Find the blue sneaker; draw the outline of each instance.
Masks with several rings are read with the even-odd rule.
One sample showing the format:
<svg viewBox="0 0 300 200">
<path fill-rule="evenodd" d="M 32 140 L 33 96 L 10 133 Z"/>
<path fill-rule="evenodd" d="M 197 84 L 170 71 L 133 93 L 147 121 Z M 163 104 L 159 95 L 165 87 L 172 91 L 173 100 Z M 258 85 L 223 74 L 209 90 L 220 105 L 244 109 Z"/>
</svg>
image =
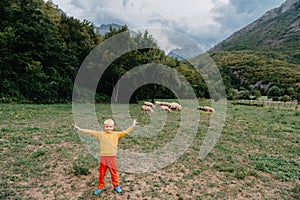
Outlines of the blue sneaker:
<svg viewBox="0 0 300 200">
<path fill-rule="evenodd" d="M 97 189 L 94 193 L 94 195 L 99 195 L 102 191 L 102 189 Z"/>
<path fill-rule="evenodd" d="M 120 187 L 118 186 L 117 186 L 113 189 L 118 193 L 122 193 L 122 191 Z"/>
</svg>

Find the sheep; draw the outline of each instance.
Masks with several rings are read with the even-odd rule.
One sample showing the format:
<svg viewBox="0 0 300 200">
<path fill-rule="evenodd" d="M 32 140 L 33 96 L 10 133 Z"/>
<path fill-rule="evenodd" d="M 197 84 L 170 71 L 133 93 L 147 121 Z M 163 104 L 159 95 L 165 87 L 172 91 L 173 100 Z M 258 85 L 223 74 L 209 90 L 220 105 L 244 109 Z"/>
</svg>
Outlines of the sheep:
<svg viewBox="0 0 300 200">
<path fill-rule="evenodd" d="M 144 102 L 144 105 L 152 108 L 155 108 L 155 105 L 153 103 L 149 102 Z"/>
<path fill-rule="evenodd" d="M 203 106 L 199 106 L 198 105 L 197 110 L 201 110 L 206 112 L 215 113 L 215 109 L 211 107 L 206 106 L 202 107 Z"/>
<path fill-rule="evenodd" d="M 168 106 L 161 105 L 163 106 L 160 106 L 160 109 L 163 111 L 173 112 L 172 111 Z"/>
<path fill-rule="evenodd" d="M 174 110 L 180 111 L 182 108 L 183 107 L 179 104 L 175 102 L 171 102 L 173 103 L 170 103 L 170 108 L 172 109 L 176 109 Z"/>
<path fill-rule="evenodd" d="M 143 112 L 152 113 L 153 111 L 153 109 L 151 107 L 144 105 L 141 107 L 141 109 Z"/>
<path fill-rule="evenodd" d="M 182 109 L 182 106 L 179 104 L 175 102 L 169 103 L 170 102 L 165 102 L 155 101 L 155 105 L 160 106 L 160 107 L 165 106 L 162 108 L 160 109 L 164 110 L 168 110 L 164 107 L 167 107 L 171 110 L 173 109 L 179 111 Z"/>
<path fill-rule="evenodd" d="M 161 106 L 168 106 L 166 107 L 171 108 L 171 104 L 167 102 L 161 102 Z"/>
<path fill-rule="evenodd" d="M 199 106 L 198 105 L 197 110 L 205 111 L 205 108 L 201 106 Z"/>
<path fill-rule="evenodd" d="M 166 102 L 162 102 L 156 101 L 155 104 L 159 106 L 166 106 L 170 108 L 171 107 L 170 103 Z"/>
<path fill-rule="evenodd" d="M 159 101 L 155 101 L 155 106 L 160 106 L 161 102 Z"/>
<path fill-rule="evenodd" d="M 206 110 L 206 112 L 215 113 L 215 109 L 211 107 L 205 106 L 204 107 Z"/>
</svg>

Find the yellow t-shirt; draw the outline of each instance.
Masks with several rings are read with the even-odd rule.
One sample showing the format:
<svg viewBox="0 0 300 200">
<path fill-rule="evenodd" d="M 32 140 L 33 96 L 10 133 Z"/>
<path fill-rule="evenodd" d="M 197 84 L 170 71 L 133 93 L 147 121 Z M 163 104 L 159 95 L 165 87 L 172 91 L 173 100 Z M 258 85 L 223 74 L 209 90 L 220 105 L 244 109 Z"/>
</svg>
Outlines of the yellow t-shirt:
<svg viewBox="0 0 300 200">
<path fill-rule="evenodd" d="M 103 156 L 116 156 L 117 152 L 117 149 L 119 138 L 123 137 L 129 133 L 133 131 L 133 127 L 129 127 L 127 130 L 120 132 L 113 131 L 109 133 L 107 132 L 100 132 L 87 129 L 83 129 L 82 132 L 85 134 L 87 134 L 98 138 L 100 142 L 100 155 Z"/>
</svg>

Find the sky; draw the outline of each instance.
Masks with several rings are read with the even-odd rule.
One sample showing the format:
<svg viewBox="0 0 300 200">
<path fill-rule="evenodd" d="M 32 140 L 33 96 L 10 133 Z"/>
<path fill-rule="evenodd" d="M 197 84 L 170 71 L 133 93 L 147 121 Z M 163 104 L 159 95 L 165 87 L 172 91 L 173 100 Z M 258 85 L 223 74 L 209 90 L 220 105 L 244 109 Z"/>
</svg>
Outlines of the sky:
<svg viewBox="0 0 300 200">
<path fill-rule="evenodd" d="M 69 15 L 81 20 L 85 19 L 91 22 L 97 26 L 114 23 L 121 25 L 127 25 L 129 29 L 141 29 L 149 27 L 165 28 L 179 32 L 186 35 L 201 44 L 204 49 L 208 49 L 227 38 L 232 34 L 259 18 L 268 11 L 281 5 L 286 0 L 52 0 L 52 2 Z"/>
</svg>

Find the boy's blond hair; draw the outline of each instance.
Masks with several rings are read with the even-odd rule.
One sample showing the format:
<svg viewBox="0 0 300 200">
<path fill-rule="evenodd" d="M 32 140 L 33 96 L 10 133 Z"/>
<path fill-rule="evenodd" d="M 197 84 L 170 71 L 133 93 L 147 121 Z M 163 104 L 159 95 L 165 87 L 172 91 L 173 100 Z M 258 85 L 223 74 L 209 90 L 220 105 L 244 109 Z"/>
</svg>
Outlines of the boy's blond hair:
<svg viewBox="0 0 300 200">
<path fill-rule="evenodd" d="M 104 121 L 103 125 L 114 125 L 114 121 L 112 119 L 108 119 Z"/>
</svg>

